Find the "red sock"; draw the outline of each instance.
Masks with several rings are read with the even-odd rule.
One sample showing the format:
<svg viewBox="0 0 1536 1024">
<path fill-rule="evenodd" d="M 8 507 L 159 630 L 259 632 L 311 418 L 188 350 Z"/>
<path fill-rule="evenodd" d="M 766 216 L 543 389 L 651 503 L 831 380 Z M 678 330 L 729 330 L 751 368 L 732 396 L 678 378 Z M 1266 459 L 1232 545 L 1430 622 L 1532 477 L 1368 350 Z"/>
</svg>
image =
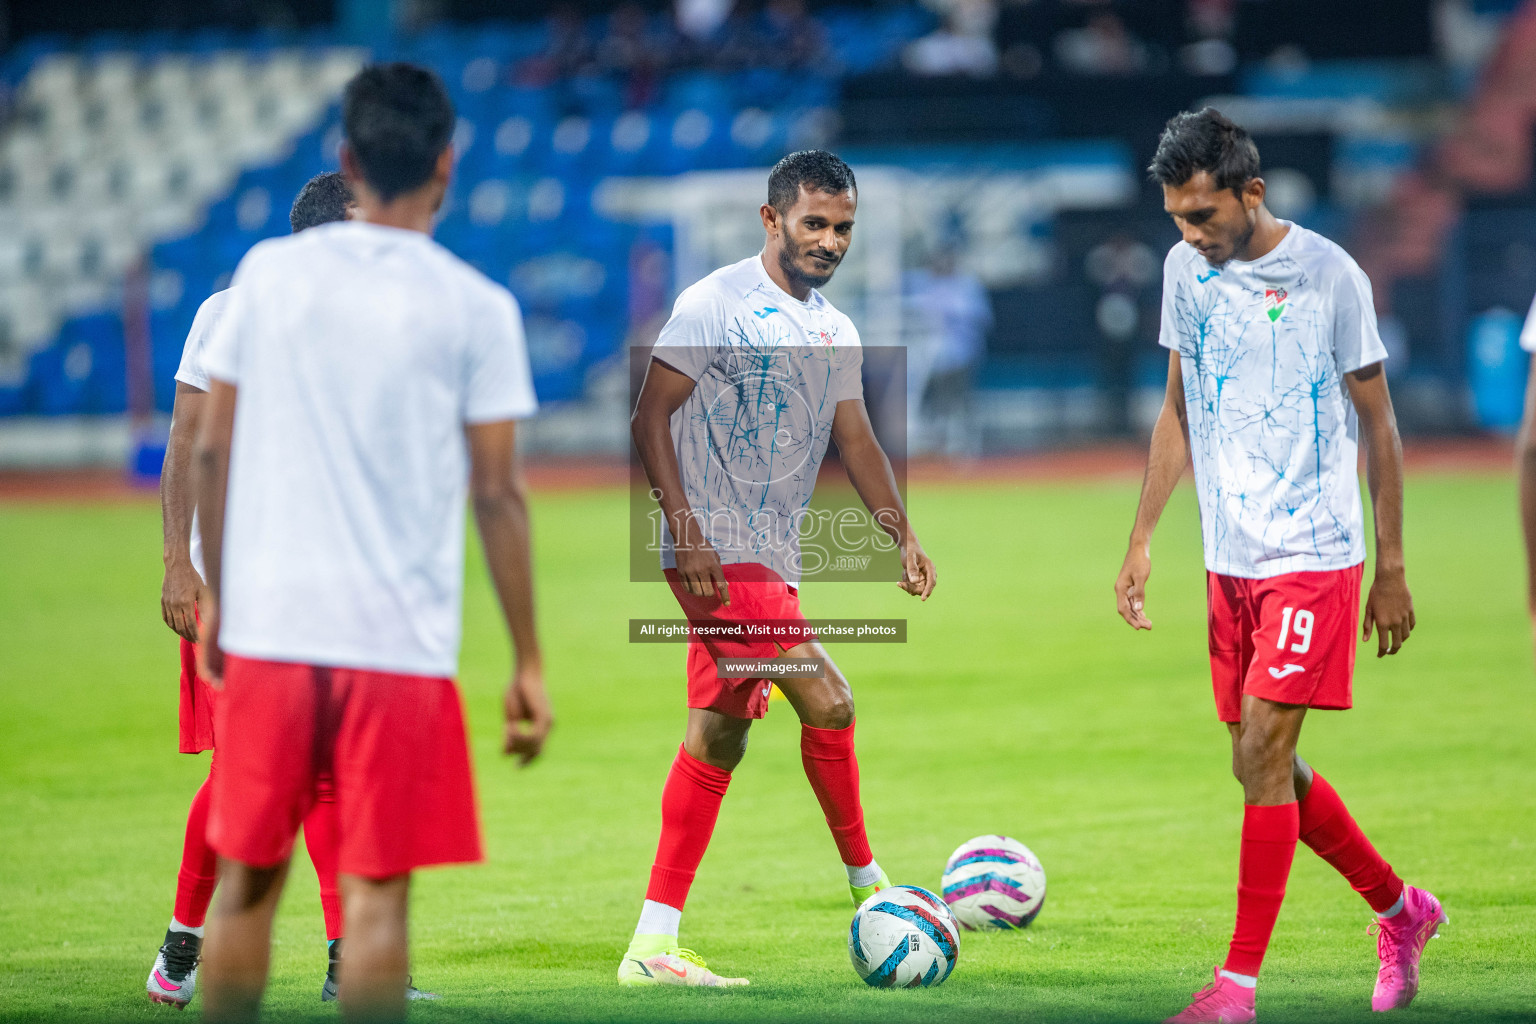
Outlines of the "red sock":
<svg viewBox="0 0 1536 1024">
<path fill-rule="evenodd" d="M 1307 795 L 1300 801 L 1300 839 L 1343 875 L 1377 913 L 1390 909 L 1402 895 L 1404 884 L 1363 833 L 1336 792 L 1322 776 L 1314 772 L 1312 783 Z"/>
<path fill-rule="evenodd" d="M 680 747 L 666 781 L 662 797 L 662 831 L 645 898 L 681 910 L 710 839 L 731 777 L 730 773 L 693 757 Z"/>
<path fill-rule="evenodd" d="M 217 883 L 217 855 L 207 841 L 206 837 L 212 789 L 212 764 L 210 773 L 194 796 L 189 809 L 185 833 L 182 859 L 178 877 L 174 914 L 176 921 L 193 928 L 202 927 Z"/>
<path fill-rule="evenodd" d="M 1236 924 L 1224 970 L 1253 977 L 1258 975 L 1283 899 L 1299 833 L 1299 812 L 1297 802 L 1275 806 L 1245 806 L 1241 845 Z"/>
<path fill-rule="evenodd" d="M 306 847 L 317 874 L 327 939 L 334 940 L 343 937 L 343 920 L 338 883 L 339 831 L 338 818 L 332 787 L 328 777 L 322 777 L 318 785 L 317 801 L 304 819 L 303 828 Z"/>
<path fill-rule="evenodd" d="M 854 724 L 842 729 L 821 729 L 802 724 L 801 746 L 804 769 L 823 811 L 844 865 L 863 867 L 874 860 L 866 835 L 859 793 L 859 772 L 854 750 Z"/>
</svg>

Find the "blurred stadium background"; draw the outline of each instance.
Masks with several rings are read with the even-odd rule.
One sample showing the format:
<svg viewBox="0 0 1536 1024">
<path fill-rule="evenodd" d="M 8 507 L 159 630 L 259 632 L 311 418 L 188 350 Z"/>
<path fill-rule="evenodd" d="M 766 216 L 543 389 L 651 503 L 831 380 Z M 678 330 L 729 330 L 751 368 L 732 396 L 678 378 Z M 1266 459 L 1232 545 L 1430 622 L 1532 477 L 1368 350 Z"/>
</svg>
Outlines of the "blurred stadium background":
<svg viewBox="0 0 1536 1024">
<path fill-rule="evenodd" d="M 547 406 L 530 440 L 544 454 L 623 455 L 628 346 L 649 344 L 680 287 L 756 248 L 763 169 L 795 147 L 832 146 L 856 166 L 864 190 L 857 244 L 829 294 L 859 322 L 867 343 L 908 346 L 912 451 L 969 457 L 1135 434 L 1155 413 L 1166 363 L 1156 347 L 1161 258 L 1176 236 L 1143 172 L 1162 122 L 1177 110 L 1213 102 L 1258 136 L 1274 211 L 1342 241 L 1373 278 L 1404 433 L 1451 436 L 1514 429 L 1525 376 L 1515 334 L 1536 289 L 1536 3 L 1516 0 L 852 0 L 162 0 L 130 5 L 77 0 L 0 0 L 0 469 L 126 465 L 146 478 L 156 474 L 178 357 L 194 312 L 259 238 L 287 232 L 287 206 L 308 176 L 336 166 L 339 89 L 365 60 L 402 57 L 436 67 L 459 106 L 459 174 L 436 237 L 517 294 L 526 312 L 539 394 Z"/>
</svg>

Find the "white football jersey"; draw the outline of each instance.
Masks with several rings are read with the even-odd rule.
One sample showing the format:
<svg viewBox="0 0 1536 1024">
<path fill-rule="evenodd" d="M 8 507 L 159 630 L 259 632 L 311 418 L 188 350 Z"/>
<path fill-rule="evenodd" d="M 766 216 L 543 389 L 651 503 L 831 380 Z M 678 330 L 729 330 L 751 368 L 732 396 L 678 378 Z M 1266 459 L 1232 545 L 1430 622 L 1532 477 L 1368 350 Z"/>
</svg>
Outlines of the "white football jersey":
<svg viewBox="0 0 1536 1024">
<path fill-rule="evenodd" d="M 696 388 L 671 418 L 670 426 L 686 498 L 722 563 L 754 562 L 768 566 L 792 585 L 801 579 L 800 518 L 811 499 L 817 473 L 831 437 L 833 418 L 838 401 L 862 398 L 860 336 L 850 320 L 813 289 L 803 303 L 774 284 L 758 255 L 716 271 L 682 292 L 652 351 L 655 358 L 696 381 Z M 664 527 L 662 565 L 676 566 L 670 529 Z"/>
<path fill-rule="evenodd" d="M 174 379 L 206 392 L 211 387 L 204 365 L 204 354 L 208 341 L 227 306 L 230 294 L 227 288 L 211 295 L 200 305 L 190 329 Z M 190 562 L 199 576 L 206 580 L 198 516 L 194 505 L 191 519 L 189 552 Z"/>
<path fill-rule="evenodd" d="M 1274 250 L 1257 260 L 1212 266 L 1192 247 L 1180 241 L 1165 261 L 1160 345 L 1179 351 L 1207 569 L 1215 573 L 1248 578 L 1266 578 L 1290 572 L 1336 570 L 1362 563 L 1366 555 L 1363 514 L 1358 475 L 1358 420 L 1343 379 L 1346 374 L 1385 359 L 1367 277 L 1336 243 L 1293 223 Z"/>
<path fill-rule="evenodd" d="M 520 315 L 511 295 L 420 232 L 357 222 L 338 222 L 258 244 L 241 260 L 228 305 L 204 353 L 208 377 L 238 387 L 223 543 L 221 647 L 250 658 L 431 676 L 455 675 L 460 641 L 468 460 L 465 425 L 529 417 L 537 410 Z"/>
</svg>

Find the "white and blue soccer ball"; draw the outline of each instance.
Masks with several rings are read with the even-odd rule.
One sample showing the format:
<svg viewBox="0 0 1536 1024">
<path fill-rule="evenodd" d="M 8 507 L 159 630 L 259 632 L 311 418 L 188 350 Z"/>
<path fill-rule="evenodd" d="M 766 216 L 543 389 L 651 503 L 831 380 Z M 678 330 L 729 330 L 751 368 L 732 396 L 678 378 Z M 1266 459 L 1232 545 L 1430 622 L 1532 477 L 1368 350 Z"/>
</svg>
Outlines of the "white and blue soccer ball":
<svg viewBox="0 0 1536 1024">
<path fill-rule="evenodd" d="M 952 973 L 958 957 L 960 928 L 954 916 L 938 895 L 917 886 L 896 885 L 878 892 L 867 899 L 856 911 L 849 932 L 849 951 L 852 965 L 861 978 L 871 987 L 904 988 L 938 986 Z"/>
<path fill-rule="evenodd" d="M 1046 874 L 1038 858 L 1022 843 L 1002 835 L 983 835 L 967 841 L 954 852 L 945 866 L 941 886 L 944 899 L 961 925 L 970 930 L 1008 930 L 1025 928 L 1035 919 L 1043 905 L 1046 894 Z"/>
</svg>

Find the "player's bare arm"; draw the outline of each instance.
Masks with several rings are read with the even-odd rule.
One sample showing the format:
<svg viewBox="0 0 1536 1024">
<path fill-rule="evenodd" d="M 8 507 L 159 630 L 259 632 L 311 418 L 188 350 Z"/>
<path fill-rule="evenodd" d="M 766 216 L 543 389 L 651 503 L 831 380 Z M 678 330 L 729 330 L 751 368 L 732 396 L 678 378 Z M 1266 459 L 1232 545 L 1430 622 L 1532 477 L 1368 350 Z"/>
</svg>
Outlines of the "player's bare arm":
<svg viewBox="0 0 1536 1024">
<path fill-rule="evenodd" d="M 632 436 L 640 459 L 675 542 L 676 569 L 689 594 L 703 598 L 717 593 L 722 603 L 729 603 L 728 588 L 718 555 L 700 529 L 687 500 L 669 426 L 671 416 L 684 403 L 695 388 L 695 381 L 657 359 L 652 358 L 631 421 Z"/>
<path fill-rule="evenodd" d="M 1517 442 L 1518 476 L 1521 517 L 1527 557 L 1527 590 L 1528 608 L 1536 629 L 1536 360 L 1533 359 L 1526 391 L 1524 414 Z"/>
<path fill-rule="evenodd" d="M 207 592 L 199 635 L 198 674 L 216 684 L 223 681 L 223 657 L 218 642 L 223 529 L 234 418 L 238 388 L 226 382 L 214 381 L 199 421 L 196 450 L 192 468 L 193 496 L 198 509 L 205 567 Z"/>
<path fill-rule="evenodd" d="M 851 483 L 878 525 L 900 545 L 903 572 L 899 586 L 908 593 L 926 601 L 936 587 L 936 572 L 932 561 L 923 549 L 909 521 L 888 459 L 875 436 L 863 400 L 846 399 L 837 403 L 832 424 L 832 435 Z"/>
<path fill-rule="evenodd" d="M 164 574 L 161 599 L 163 620 L 171 629 L 190 642 L 197 641 L 197 610 L 204 582 L 192 566 L 190 554 L 190 535 L 193 504 L 190 483 L 190 467 L 199 417 L 206 393 L 191 385 L 177 381 L 171 422 L 160 486 L 162 517 Z"/>
<path fill-rule="evenodd" d="M 525 485 L 516 456 L 515 420 L 468 425 L 466 431 L 470 461 L 470 488 L 475 518 L 490 573 L 514 648 L 514 669 L 504 700 L 505 721 L 504 754 L 517 756 L 520 767 L 538 757 L 554 722 L 544 685 L 542 661 L 535 625 L 529 512 Z"/>
<path fill-rule="evenodd" d="M 1405 574 L 1402 533 L 1403 513 L 1403 478 L 1401 442 L 1382 363 L 1376 363 L 1346 375 L 1346 385 L 1360 421 L 1362 438 L 1366 447 L 1367 485 L 1371 497 L 1376 540 L 1376 566 L 1363 617 L 1362 640 L 1369 640 L 1374 629 L 1378 640 L 1378 657 L 1397 654 L 1417 622 Z"/>
<path fill-rule="evenodd" d="M 1137 513 L 1127 552 L 1115 585 L 1117 608 L 1122 618 L 1135 629 L 1152 629 L 1152 623 L 1144 612 L 1146 582 L 1151 572 L 1150 545 L 1154 531 L 1167 502 L 1189 462 L 1188 426 L 1179 352 L 1171 351 L 1165 398 L 1155 425 Z"/>
</svg>

